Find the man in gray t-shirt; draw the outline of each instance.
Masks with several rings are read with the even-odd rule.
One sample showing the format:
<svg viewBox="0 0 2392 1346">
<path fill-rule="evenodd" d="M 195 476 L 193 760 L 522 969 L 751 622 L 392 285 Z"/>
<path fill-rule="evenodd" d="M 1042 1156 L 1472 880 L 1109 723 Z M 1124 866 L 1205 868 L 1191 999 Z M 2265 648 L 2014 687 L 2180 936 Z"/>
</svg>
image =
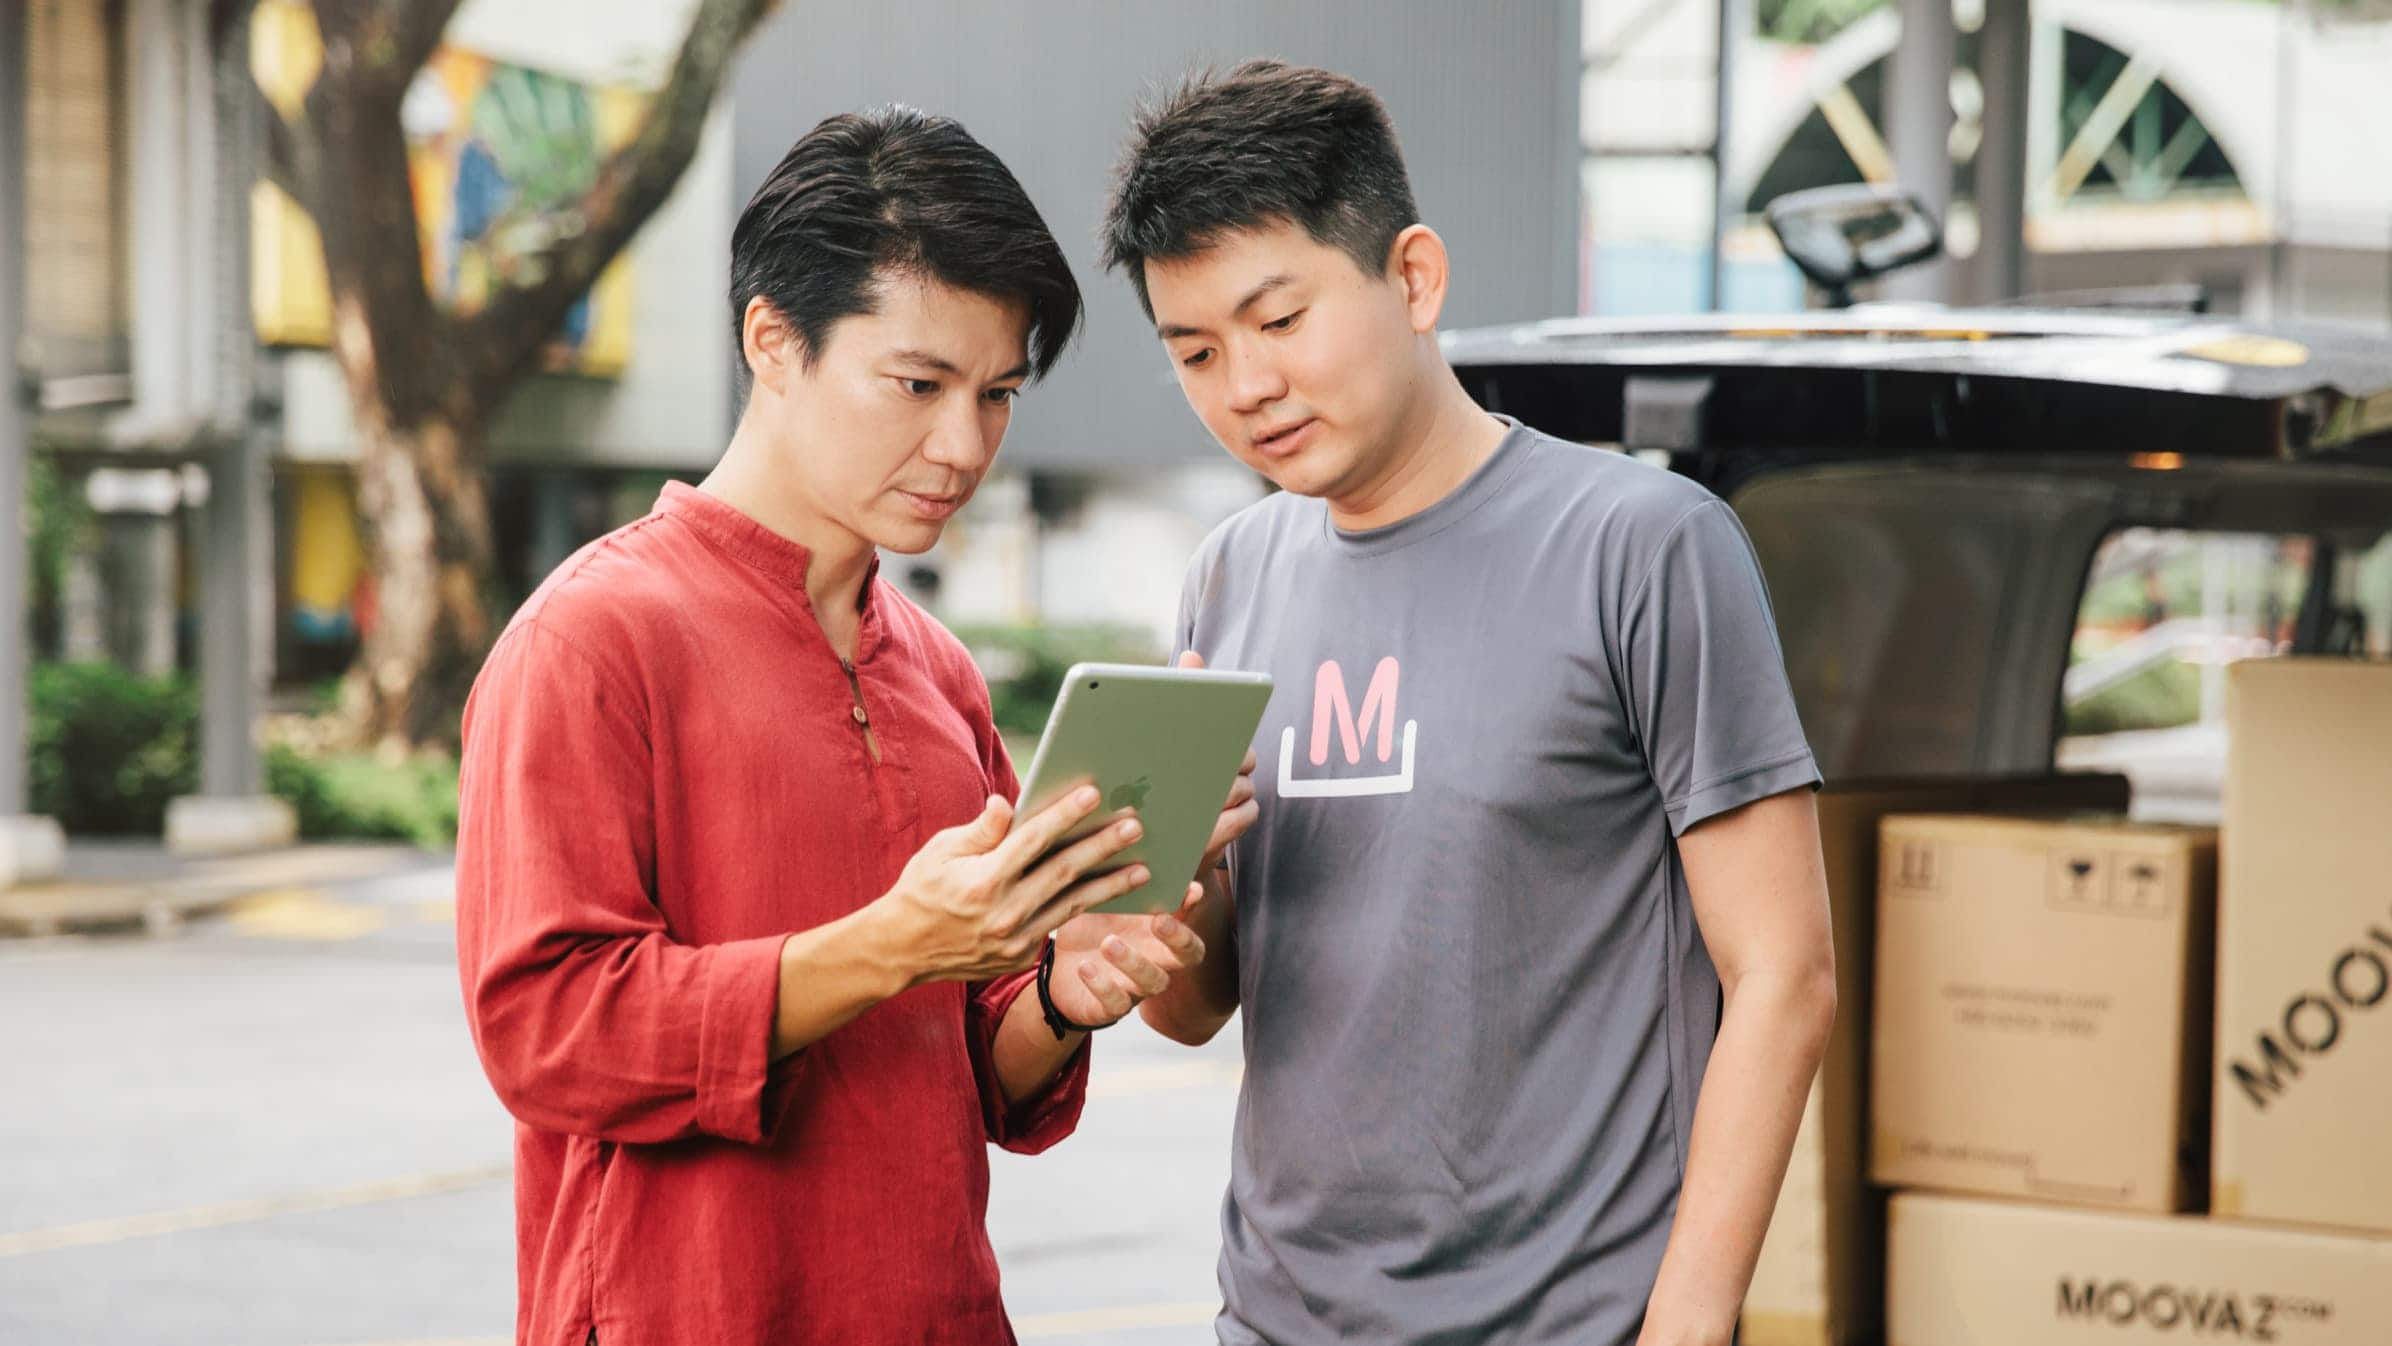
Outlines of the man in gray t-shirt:
<svg viewBox="0 0 2392 1346">
<path fill-rule="evenodd" d="M 1257 744 L 1259 823 L 1231 853 L 1247 1068 L 1223 1228 L 1229 1309 L 1272 1341 L 1296 1339 L 1318 1304 L 1342 1308 L 1330 1325 L 1353 1339 L 1483 1341 L 1513 1305 L 1529 1341 L 1579 1341 L 1640 1314 L 1667 1236 L 1719 1002 L 1671 839 L 1710 817 L 1818 779 L 1790 700 L 1759 574 L 1733 512 L 1685 478 L 1514 426 L 1474 476 L 1426 510 L 1367 533 L 1337 529 L 1322 502 L 1280 493 L 1231 520 L 1197 554 L 1181 610 L 1181 642 L 1214 666 L 1270 671 L 1278 684 Z"/>
<path fill-rule="evenodd" d="M 1213 955 L 1143 1009 L 1164 1034 L 1201 1042 L 1242 1007 L 1246 1061 L 1220 1255 L 1223 1343 L 1727 1343 L 1833 1009 L 1833 974 L 1810 788 L 1819 780 L 1795 712 L 1761 575 L 1733 511 L 1689 479 L 1488 416 L 1469 402 L 1434 344 L 1448 261 L 1435 234 L 1416 222 L 1383 112 L 1365 90 L 1328 73 L 1260 63 L 1186 87 L 1141 121 L 1106 226 L 1108 260 L 1132 270 L 1193 406 L 1226 448 L 1285 488 L 1217 529 L 1192 562 L 1179 617 L 1182 649 L 1214 666 L 1270 671 L 1277 685 L 1256 742 L 1259 817 L 1190 919 Z"/>
</svg>

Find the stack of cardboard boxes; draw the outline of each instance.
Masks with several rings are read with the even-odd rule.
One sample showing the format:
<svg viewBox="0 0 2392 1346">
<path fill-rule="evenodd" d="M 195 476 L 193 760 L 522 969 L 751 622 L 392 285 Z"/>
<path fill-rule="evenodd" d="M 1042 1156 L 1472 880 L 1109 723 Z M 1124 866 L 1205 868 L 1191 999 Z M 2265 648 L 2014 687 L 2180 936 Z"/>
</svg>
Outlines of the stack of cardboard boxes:
<svg viewBox="0 0 2392 1346">
<path fill-rule="evenodd" d="M 1817 802 L 1836 949 L 1839 1009 L 1821 1070 L 1808 1099 L 1784 1186 L 1746 1301 L 1741 1346 L 1866 1346 L 1883 1338 L 1885 1196 L 1867 1183 L 1871 1013 L 1875 941 L 1874 897 L 1880 862 L 1880 824 L 1890 815 L 1927 812 L 2122 811 L 2128 803 L 2128 782 L 2117 776 L 2079 776 L 2006 781 L 1835 783 L 1822 790 Z"/>
<path fill-rule="evenodd" d="M 1875 817 L 1874 865 L 1855 865 L 1857 821 L 1833 792 L 1821 801 L 1845 986 L 1874 974 L 1870 995 L 1843 997 L 1841 1022 L 1747 1306 L 1746 1346 L 2038 1346 L 2042 1343 L 2172 1341 L 2392 1345 L 2392 664 L 2269 659 L 2229 670 L 2230 751 L 2223 830 L 2128 824 L 2102 781 L 2011 786 L 2003 799 L 1888 793 Z M 1839 1207 L 1859 1212 L 1836 1238 L 1813 1235 Z M 1870 1222 L 1887 1189 L 1895 1192 L 1882 1241 Z M 1866 1148 L 1866 1175 L 1824 1156 Z"/>
</svg>

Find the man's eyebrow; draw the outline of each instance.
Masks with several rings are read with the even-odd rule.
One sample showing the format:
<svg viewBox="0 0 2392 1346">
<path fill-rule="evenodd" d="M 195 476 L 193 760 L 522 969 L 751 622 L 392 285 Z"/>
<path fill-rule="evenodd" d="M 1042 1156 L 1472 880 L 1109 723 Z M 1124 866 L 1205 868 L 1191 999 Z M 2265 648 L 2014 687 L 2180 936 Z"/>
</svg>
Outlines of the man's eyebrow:
<svg viewBox="0 0 2392 1346">
<path fill-rule="evenodd" d="M 1296 277 L 1288 273 L 1279 273 L 1267 277 L 1246 294 L 1231 311 L 1232 318 L 1242 316 L 1255 304 L 1274 291 L 1295 283 Z M 1186 337 L 1203 335 L 1203 330 L 1176 324 L 1158 324 L 1157 337 L 1167 341 Z"/>
<path fill-rule="evenodd" d="M 898 362 L 925 368 L 960 378 L 963 372 L 950 361 L 934 353 L 920 349 L 911 348 L 893 351 L 890 358 Z M 1030 371 L 1030 362 L 1026 359 L 996 377 L 999 382 L 1026 377 Z"/>
<path fill-rule="evenodd" d="M 928 368 L 938 372 L 960 376 L 961 370 L 943 357 L 921 349 L 901 349 L 892 353 L 890 358 L 898 362 Z"/>
<path fill-rule="evenodd" d="M 1295 276 L 1285 273 L 1278 273 L 1266 278 L 1245 295 L 1232 310 L 1232 317 L 1241 316 L 1255 304 L 1274 291 L 1294 283 Z"/>
</svg>

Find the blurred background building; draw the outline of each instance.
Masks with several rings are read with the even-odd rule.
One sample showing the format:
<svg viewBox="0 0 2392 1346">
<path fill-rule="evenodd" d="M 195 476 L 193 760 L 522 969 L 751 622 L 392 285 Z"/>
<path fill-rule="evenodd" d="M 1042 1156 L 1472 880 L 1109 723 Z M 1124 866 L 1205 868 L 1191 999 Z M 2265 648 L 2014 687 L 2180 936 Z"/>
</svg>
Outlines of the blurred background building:
<svg viewBox="0 0 2392 1346">
<path fill-rule="evenodd" d="M 1580 310 L 1613 315 L 1799 307 L 1802 284 L 1758 218 L 1767 201 L 1790 190 L 1839 182 L 1897 183 L 1948 205 L 1949 264 L 1920 297 L 1972 302 L 2101 286 L 2200 285 L 2216 312 L 2392 326 L 2392 149 L 2379 134 L 2378 87 L 2392 60 L 2392 8 L 2367 0 L 2276 3 L 2271 0 L 1959 0 L 1949 7 L 1871 0 L 1589 0 L 1584 9 L 1585 263 Z M 1902 169 L 1904 141 L 1942 139 L 1949 180 Z M 2001 178 L 2005 149 L 2023 142 L 2023 201 Z M 2023 215 L 2017 240 L 1987 232 L 1986 205 Z M 1716 217 L 1726 260 L 1716 291 L 1706 275 Z M 2024 245 L 2015 285 L 1996 267 L 2005 248 Z M 1950 64 L 1904 84 L 1904 66 Z M 1919 90 L 1908 110 L 1895 105 L 1903 89 Z"/>
<path fill-rule="evenodd" d="M 735 422 L 734 350 L 723 295 L 729 229 L 750 188 L 802 131 L 832 112 L 898 99 L 957 116 L 1019 173 L 1080 271 L 1090 299 L 1085 339 L 1051 382 L 1026 398 L 998 470 L 938 550 L 891 573 L 953 623 L 974 628 L 1096 624 L 1162 645 L 1186 557 L 1207 530 L 1265 488 L 1211 444 L 1182 401 L 1123 281 L 1096 272 L 1093 231 L 1130 108 L 1191 70 L 1264 53 L 1336 66 L 1379 89 L 1396 116 L 1425 214 L 1455 250 L 1454 327 L 1556 316 L 1799 310 L 1812 300 L 1758 215 L 1779 194 L 1839 182 L 1901 184 L 1947 220 L 1948 260 L 1886 281 L 1887 297 L 1974 303 L 2102 286 L 2158 286 L 2214 312 L 2392 327 L 2392 150 L 2378 112 L 2392 41 L 2384 0 L 1584 0 L 1475 7 L 1439 3 L 1005 6 L 924 0 L 902 7 L 789 3 L 755 32 L 676 195 L 607 274 L 490 432 L 487 461 L 503 612 L 577 545 L 645 511 L 665 477 L 703 474 Z M 351 477 L 358 437 L 336 361 L 313 226 L 259 174 L 244 80 L 293 97 L 316 58 L 294 0 L 261 0 L 241 59 L 212 59 L 209 0 L 33 0 L 9 8 L 21 57 L 23 262 L 33 535 L 26 629 L 34 662 L 108 661 L 145 674 L 199 673 L 216 632 L 216 740 L 266 707 L 303 708 L 352 660 L 376 607 Z M 630 129 L 680 42 L 691 1 L 468 2 L 407 98 L 404 116 L 434 291 L 470 297 L 510 262 L 512 206 L 568 193 Z M 255 771 L 232 754 L 205 793 L 252 794 Z M 223 479 L 239 498 L 207 507 Z"/>
<path fill-rule="evenodd" d="M 1107 184 L 1135 105 L 1194 71 L 1262 55 L 1332 66 L 1376 88 L 1396 118 L 1423 213 L 1445 236 L 1463 266 L 1447 317 L 1455 325 L 1525 320 L 1569 311 L 1575 286 L 1576 157 L 1578 12 L 1566 5 L 1459 6 L 1422 0 L 1368 6 L 1279 4 L 1259 0 L 1185 8 L 1078 0 L 1029 7 L 935 0 L 903 6 L 790 7 L 754 37 L 733 95 L 735 192 L 742 198 L 807 128 L 838 111 L 898 100 L 957 117 L 1020 176 L 1080 276 L 1088 301 L 1084 339 L 1051 380 L 1023 398 L 998 474 L 934 554 L 901 568 L 908 582 L 952 621 L 973 624 L 1050 619 L 1120 624 L 1162 643 L 1179 598 L 1184 561 L 1213 525 L 1259 495 L 1263 485 L 1216 446 L 1190 412 L 1125 279 L 1099 272 L 1095 234 Z"/>
</svg>

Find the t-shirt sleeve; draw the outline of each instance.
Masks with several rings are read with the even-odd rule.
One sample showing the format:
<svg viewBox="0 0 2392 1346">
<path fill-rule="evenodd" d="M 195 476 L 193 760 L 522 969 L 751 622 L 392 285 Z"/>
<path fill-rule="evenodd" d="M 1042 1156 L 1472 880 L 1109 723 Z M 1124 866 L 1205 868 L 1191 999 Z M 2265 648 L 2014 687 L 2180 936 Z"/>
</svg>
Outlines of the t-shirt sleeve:
<svg viewBox="0 0 2392 1346">
<path fill-rule="evenodd" d="M 1173 645 L 1168 663 L 1176 665 L 1181 654 L 1195 648 L 1195 624 L 1200 601 L 1203 578 L 1209 567 L 1211 548 L 1207 546 L 1191 559 L 1187 569 L 1173 627 Z"/>
<path fill-rule="evenodd" d="M 1713 498 L 1688 511 L 1667 534 L 1625 610 L 1621 641 L 1627 710 L 1675 836 L 1705 820 L 1774 794 L 1819 785 L 1820 777 L 1799 722 L 1762 574 L 1742 524 L 1726 504 Z"/>
<path fill-rule="evenodd" d="M 777 1064 L 769 1058 L 784 935 L 707 945 L 686 944 L 669 930 L 647 887 L 654 863 L 651 766 L 642 713 L 634 697 L 563 636 L 530 622 L 504 637 L 477 681 L 466 714 L 457 857 L 457 942 L 467 1021 L 489 1079 L 510 1113 L 537 1129 L 619 1142 L 650 1143 L 710 1136 L 759 1145 L 771 1141 L 805 1061 L 804 1052 Z"/>
</svg>

